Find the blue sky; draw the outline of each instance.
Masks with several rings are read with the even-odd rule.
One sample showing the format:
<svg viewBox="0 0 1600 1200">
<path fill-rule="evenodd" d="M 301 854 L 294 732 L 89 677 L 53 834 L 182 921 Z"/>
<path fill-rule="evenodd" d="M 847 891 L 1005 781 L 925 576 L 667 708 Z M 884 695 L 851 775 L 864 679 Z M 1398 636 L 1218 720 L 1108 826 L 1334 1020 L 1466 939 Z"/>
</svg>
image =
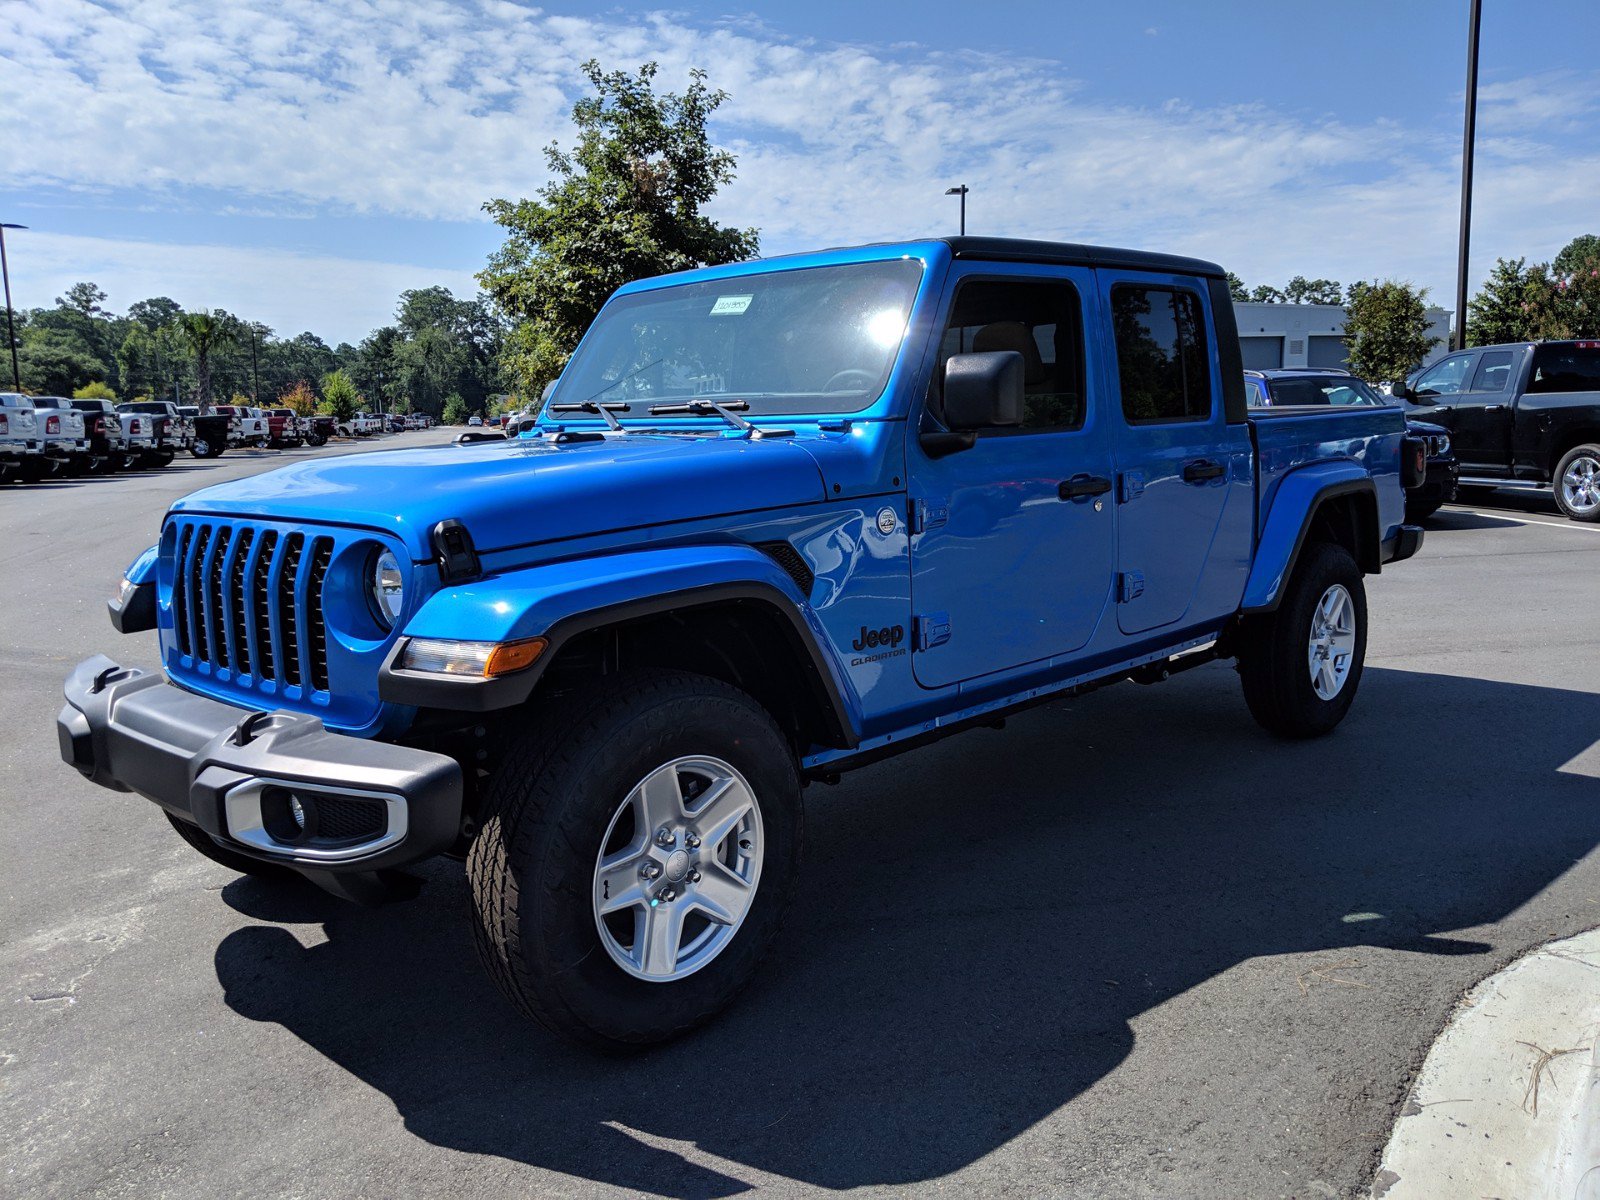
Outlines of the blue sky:
<svg viewBox="0 0 1600 1200">
<path fill-rule="evenodd" d="M 761 228 L 766 252 L 954 230 L 955 210 L 943 187 L 967 181 L 971 231 L 1135 245 L 1214 257 L 1253 283 L 1295 275 L 1413 279 L 1448 308 L 1453 286 L 1466 0 L 1324 0 L 1320 3 L 986 3 L 814 0 L 804 5 L 679 3 L 672 8 L 436 0 L 285 0 L 218 5 L 200 0 L 13 0 L 0 8 L 0 61 L 8 120 L 0 218 L 32 227 L 9 238 L 16 303 L 45 305 L 77 278 L 99 281 L 117 311 L 145 295 L 169 294 L 187 306 L 224 306 L 291 334 L 302 329 L 352 342 L 388 318 L 399 289 L 439 282 L 465 293 L 498 237 L 478 209 L 486 197 L 529 195 L 545 180 L 540 147 L 566 134 L 584 57 L 622 68 L 657 58 L 668 87 L 699 65 L 732 94 L 713 131 L 740 159 L 739 178 L 716 203 L 720 219 Z M 1547 259 L 1576 233 L 1600 231 L 1599 5 L 1593 0 L 1485 1 L 1474 276 L 1500 255 Z"/>
</svg>

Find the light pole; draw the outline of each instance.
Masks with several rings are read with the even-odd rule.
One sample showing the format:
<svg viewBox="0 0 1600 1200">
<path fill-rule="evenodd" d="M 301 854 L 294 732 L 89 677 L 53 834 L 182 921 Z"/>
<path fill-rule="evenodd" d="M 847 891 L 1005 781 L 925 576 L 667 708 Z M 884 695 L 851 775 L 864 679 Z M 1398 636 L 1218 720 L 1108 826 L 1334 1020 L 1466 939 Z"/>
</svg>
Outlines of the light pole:
<svg viewBox="0 0 1600 1200">
<path fill-rule="evenodd" d="M 1466 348 L 1466 330 L 1470 227 L 1477 96 L 1477 83 L 1481 13 L 1481 0 L 1470 0 L 1470 15 L 1464 127 L 1456 310 L 1455 350 Z"/>
<path fill-rule="evenodd" d="M 23 230 L 29 228 L 19 224 L 0 222 L 0 276 L 3 276 L 8 336 L 12 369 L 14 390 L 20 392 L 20 377 L 11 298 L 9 287 L 9 273 L 5 250 L 4 231 L 8 229 Z"/>
<path fill-rule="evenodd" d="M 966 184 L 961 185 L 947 189 L 944 195 L 958 195 L 960 199 L 960 221 L 959 230 L 961 236 L 965 236 L 965 225 L 966 199 L 969 189 Z"/>
</svg>

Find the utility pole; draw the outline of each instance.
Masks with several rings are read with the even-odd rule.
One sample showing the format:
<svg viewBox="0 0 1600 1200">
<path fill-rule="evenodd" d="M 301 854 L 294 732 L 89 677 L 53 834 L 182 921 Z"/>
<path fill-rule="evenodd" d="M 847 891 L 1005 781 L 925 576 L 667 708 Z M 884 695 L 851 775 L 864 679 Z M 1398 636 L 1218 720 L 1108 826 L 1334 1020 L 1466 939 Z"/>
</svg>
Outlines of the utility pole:
<svg viewBox="0 0 1600 1200">
<path fill-rule="evenodd" d="M 259 380 L 257 350 L 258 329 L 253 323 L 251 327 L 252 373 L 252 406 L 259 405 Z"/>
<path fill-rule="evenodd" d="M 9 272 L 5 249 L 4 234 L 5 229 L 23 230 L 28 227 L 18 224 L 0 222 L 0 277 L 3 277 L 9 347 L 13 379 L 13 391 L 21 392 L 20 375 L 11 296 L 9 285 Z"/>
<path fill-rule="evenodd" d="M 970 189 L 964 183 L 958 186 L 947 189 L 944 195 L 958 195 L 960 199 L 960 210 L 959 229 L 961 237 L 966 235 L 966 198 Z"/>
<path fill-rule="evenodd" d="M 1481 14 L 1481 0 L 1470 0 L 1470 14 L 1464 128 L 1455 325 L 1455 350 L 1466 349 L 1466 329 L 1472 189 L 1475 142 L 1475 126 Z"/>
</svg>

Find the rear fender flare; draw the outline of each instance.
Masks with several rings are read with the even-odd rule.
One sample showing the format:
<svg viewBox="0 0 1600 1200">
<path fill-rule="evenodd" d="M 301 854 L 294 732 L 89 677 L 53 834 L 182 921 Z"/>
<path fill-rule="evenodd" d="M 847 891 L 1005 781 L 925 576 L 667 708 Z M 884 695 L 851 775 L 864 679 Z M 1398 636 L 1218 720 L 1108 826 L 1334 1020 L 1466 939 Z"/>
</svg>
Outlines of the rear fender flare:
<svg viewBox="0 0 1600 1200">
<path fill-rule="evenodd" d="M 532 694 L 544 669 L 571 639 L 596 628 L 676 610 L 741 600 L 766 605 L 781 616 L 840 745 L 852 747 L 858 743 L 862 710 L 819 619 L 792 579 L 765 553 L 743 544 L 663 547 L 550 563 L 496 574 L 445 589 L 428 598 L 408 622 L 379 672 L 380 697 L 400 704 L 470 711 L 489 711 L 521 704 Z M 406 642 L 413 637 L 509 642 L 531 637 L 548 637 L 550 646 L 529 670 L 491 680 L 428 676 L 395 668 Z"/>
<path fill-rule="evenodd" d="M 1376 487 L 1366 468 L 1352 461 L 1317 463 L 1289 473 L 1277 487 L 1256 550 L 1255 558 L 1245 589 L 1240 611 L 1248 614 L 1275 610 L 1320 507 L 1333 500 L 1352 495 L 1371 497 L 1372 527 L 1363 532 L 1375 553 L 1381 541 L 1377 524 Z M 1358 564 L 1370 574 L 1378 569 L 1377 561 L 1364 561 L 1358 553 Z"/>
</svg>

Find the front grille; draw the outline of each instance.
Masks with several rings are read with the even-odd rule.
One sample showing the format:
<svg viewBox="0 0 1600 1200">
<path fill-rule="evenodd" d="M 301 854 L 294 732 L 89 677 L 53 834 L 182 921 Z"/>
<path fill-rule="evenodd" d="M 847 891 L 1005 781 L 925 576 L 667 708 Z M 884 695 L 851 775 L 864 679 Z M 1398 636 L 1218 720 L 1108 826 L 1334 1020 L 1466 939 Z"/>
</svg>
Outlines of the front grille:
<svg viewBox="0 0 1600 1200">
<path fill-rule="evenodd" d="M 185 522 L 176 535 L 172 602 L 175 642 L 180 655 L 235 678 L 268 681 L 324 692 L 329 691 L 328 636 L 324 613 L 323 589 L 333 557 L 333 537 L 211 522 Z"/>
</svg>

